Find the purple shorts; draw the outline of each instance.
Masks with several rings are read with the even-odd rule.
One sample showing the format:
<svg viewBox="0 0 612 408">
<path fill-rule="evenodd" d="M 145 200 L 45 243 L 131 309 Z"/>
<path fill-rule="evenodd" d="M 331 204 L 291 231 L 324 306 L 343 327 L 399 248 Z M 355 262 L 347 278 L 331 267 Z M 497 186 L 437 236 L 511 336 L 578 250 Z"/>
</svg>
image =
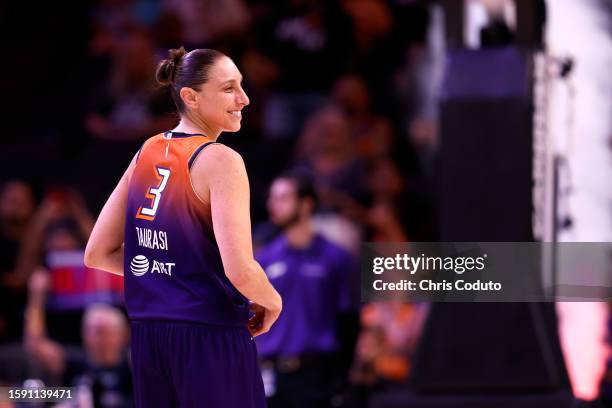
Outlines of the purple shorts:
<svg viewBox="0 0 612 408">
<path fill-rule="evenodd" d="M 139 408 L 193 407 L 222 408 L 266 408 L 263 384 L 258 364 L 255 344 L 246 328 L 208 325 L 187 322 L 144 320 L 132 320 L 131 351 L 135 404 Z"/>
</svg>

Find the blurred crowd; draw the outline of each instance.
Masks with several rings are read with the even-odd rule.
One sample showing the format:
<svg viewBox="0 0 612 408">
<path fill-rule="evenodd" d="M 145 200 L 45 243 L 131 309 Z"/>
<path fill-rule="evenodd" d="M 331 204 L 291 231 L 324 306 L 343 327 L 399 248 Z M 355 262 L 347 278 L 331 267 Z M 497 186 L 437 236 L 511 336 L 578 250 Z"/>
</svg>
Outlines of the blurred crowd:
<svg viewBox="0 0 612 408">
<path fill-rule="evenodd" d="M 128 348 L 130 327 L 120 303 L 121 282 L 83 266 L 82 253 L 97 213 L 135 152 L 146 138 L 174 127 L 178 120 L 170 96 L 154 85 L 154 67 L 170 48 L 216 48 L 233 58 L 244 75 L 244 87 L 252 102 L 243 115 L 243 129 L 237 134 L 222 135 L 220 141 L 238 150 L 244 157 L 250 177 L 254 243 L 260 263 L 285 297 L 285 321 L 259 342 L 263 376 L 271 406 L 366 406 L 368 396 L 390 384 L 404 384 L 411 370 L 411 361 L 428 305 L 397 303 L 359 304 L 358 246 L 363 242 L 436 241 L 436 228 L 429 172 L 430 158 L 437 145 L 436 113 L 423 80 L 433 58 L 427 44 L 431 2 L 412 0 L 99 0 L 86 11 L 89 30 L 78 75 L 74 78 L 84 85 L 73 104 L 76 114 L 67 115 L 57 131 L 28 137 L 28 143 L 39 146 L 39 152 L 54 144 L 48 153 L 60 164 L 3 178 L 0 193 L 0 384 L 21 384 L 27 379 L 39 379 L 49 385 L 76 386 L 81 406 L 124 407 L 132 403 Z M 286 270 L 303 270 L 300 279 L 287 277 Z M 22 149 L 2 140 L 8 149 Z"/>
</svg>

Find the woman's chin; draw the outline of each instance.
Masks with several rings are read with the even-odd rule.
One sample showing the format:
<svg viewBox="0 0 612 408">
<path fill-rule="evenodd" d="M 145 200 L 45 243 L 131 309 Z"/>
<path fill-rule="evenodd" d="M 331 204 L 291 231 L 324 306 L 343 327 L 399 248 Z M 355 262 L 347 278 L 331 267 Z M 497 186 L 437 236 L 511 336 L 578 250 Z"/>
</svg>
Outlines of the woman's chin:
<svg viewBox="0 0 612 408">
<path fill-rule="evenodd" d="M 237 124 L 232 124 L 226 127 L 225 130 L 227 132 L 237 132 L 241 129 L 241 125 L 239 121 Z"/>
</svg>

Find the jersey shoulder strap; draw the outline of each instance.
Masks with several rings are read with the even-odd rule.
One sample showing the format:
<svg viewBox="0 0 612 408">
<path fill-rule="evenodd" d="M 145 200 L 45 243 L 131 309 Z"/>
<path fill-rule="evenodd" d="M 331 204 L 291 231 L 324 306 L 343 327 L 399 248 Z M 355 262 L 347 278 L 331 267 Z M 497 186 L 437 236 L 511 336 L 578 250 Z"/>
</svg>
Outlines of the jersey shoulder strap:
<svg viewBox="0 0 612 408">
<path fill-rule="evenodd" d="M 188 168 L 190 171 L 192 167 L 195 160 L 202 150 L 208 146 L 212 144 L 220 144 L 222 143 L 211 141 L 204 143 L 197 147 L 191 156 L 188 162 Z"/>
</svg>

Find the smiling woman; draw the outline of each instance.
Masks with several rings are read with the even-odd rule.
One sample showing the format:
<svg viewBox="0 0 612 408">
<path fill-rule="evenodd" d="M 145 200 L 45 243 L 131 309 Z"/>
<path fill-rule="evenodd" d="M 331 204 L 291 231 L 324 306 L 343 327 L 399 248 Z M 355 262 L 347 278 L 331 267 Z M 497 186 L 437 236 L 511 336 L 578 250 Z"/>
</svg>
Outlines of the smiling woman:
<svg viewBox="0 0 612 408">
<path fill-rule="evenodd" d="M 124 275 L 126 308 L 132 323 L 132 357 L 136 407 L 162 406 L 259 408 L 265 406 L 264 392 L 253 338 L 268 331 L 281 312 L 282 300 L 253 256 L 249 209 L 249 189 L 245 166 L 239 153 L 215 141 L 223 131 L 236 132 L 241 128 L 241 110 L 250 103 L 241 85 L 242 75 L 230 58 L 215 50 L 199 49 L 187 53 L 182 48 L 169 51 L 169 57 L 159 64 L 156 75 L 159 83 L 169 87 L 181 120 L 174 129 L 152 137 L 143 144 L 101 212 L 88 243 L 85 257 L 87 265 Z M 254 314 L 249 320 L 249 308 Z"/>
<path fill-rule="evenodd" d="M 182 47 L 177 50 L 170 50 L 170 57 L 159 64 L 156 76 L 160 84 L 170 86 L 172 97 L 181 116 L 181 122 L 175 130 L 179 131 L 203 131 L 207 135 L 216 138 L 223 131 L 235 132 L 240 129 L 241 110 L 249 104 L 249 99 L 241 86 L 242 76 L 233 61 L 228 57 L 218 51 L 207 49 L 198 49 L 187 53 Z"/>
</svg>

